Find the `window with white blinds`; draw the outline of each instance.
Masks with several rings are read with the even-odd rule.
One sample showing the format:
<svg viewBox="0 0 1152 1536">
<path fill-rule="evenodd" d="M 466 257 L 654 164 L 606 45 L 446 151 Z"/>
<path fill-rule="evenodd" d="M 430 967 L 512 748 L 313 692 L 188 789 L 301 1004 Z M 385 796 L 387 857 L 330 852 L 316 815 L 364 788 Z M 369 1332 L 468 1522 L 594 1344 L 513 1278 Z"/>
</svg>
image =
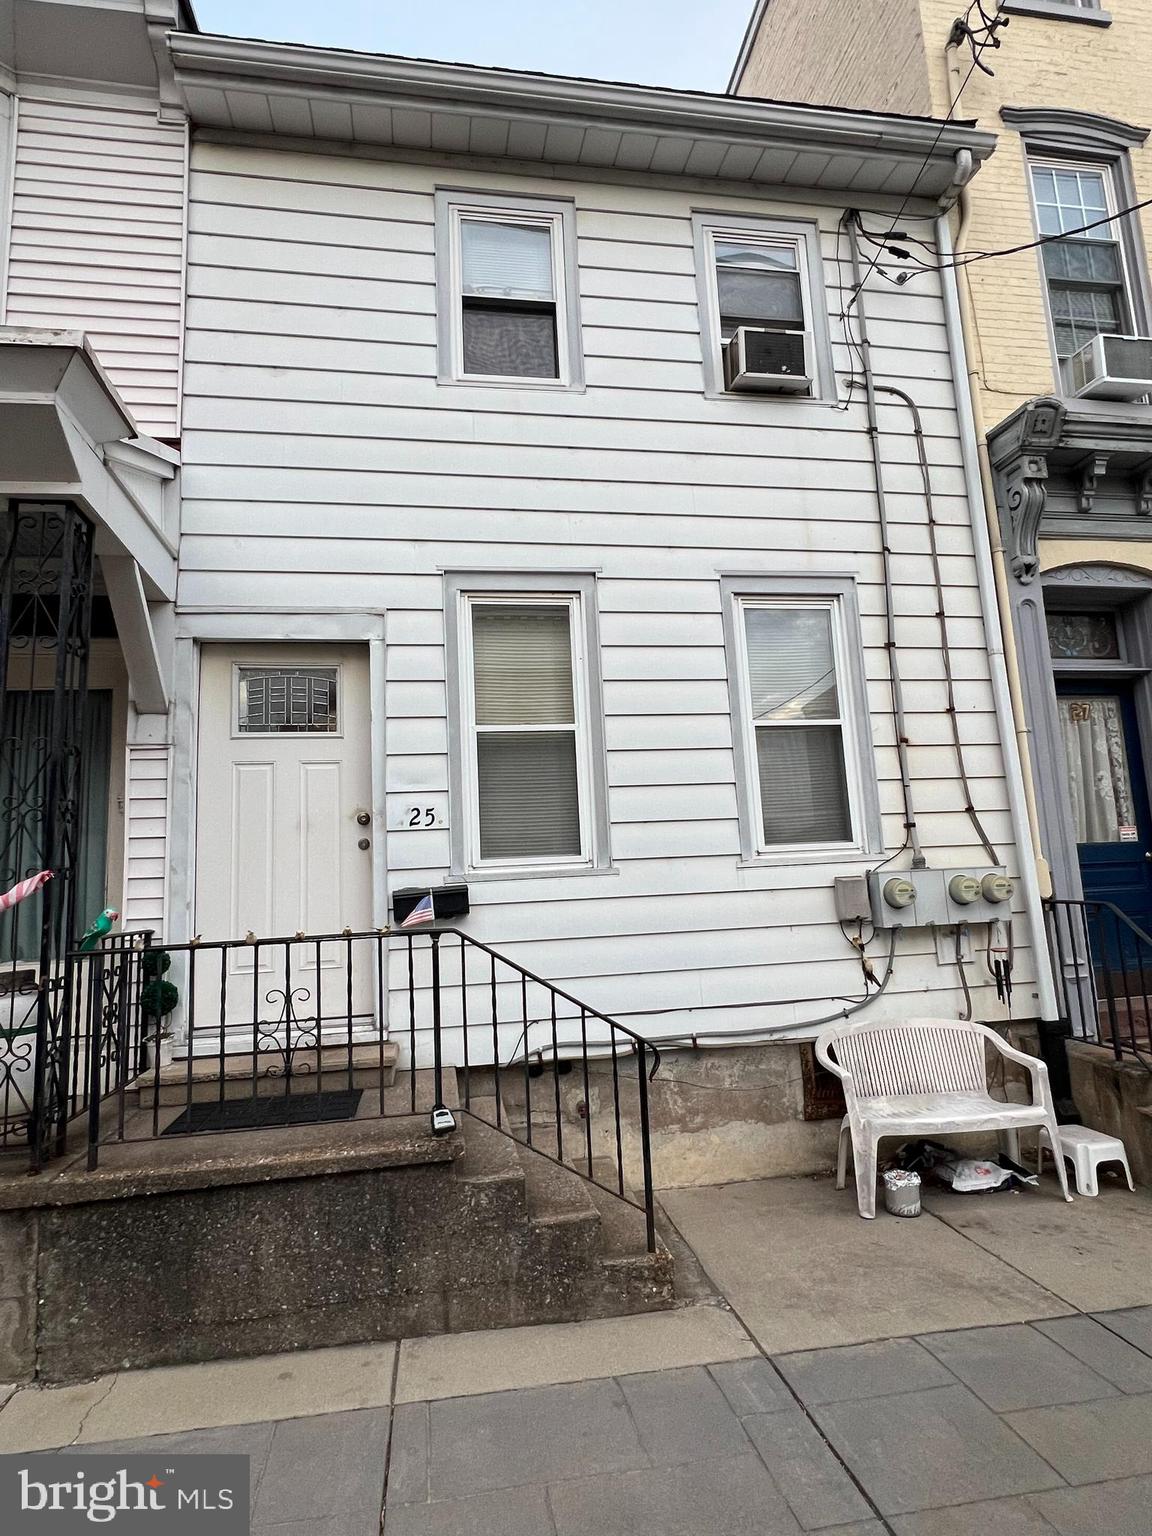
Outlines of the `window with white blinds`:
<svg viewBox="0 0 1152 1536">
<path fill-rule="evenodd" d="M 466 635 L 470 652 L 469 729 L 472 776 L 473 864 L 561 864 L 587 861 L 586 798 L 586 724 L 584 720 L 579 597 L 468 597 Z"/>
<path fill-rule="evenodd" d="M 748 722 L 760 850 L 769 851 L 784 847 L 849 845 L 856 841 L 849 769 L 849 735 L 851 727 L 843 699 L 841 618 L 837 599 L 802 601 L 746 599 L 739 601 L 739 634 L 743 660 L 744 713 Z"/>
</svg>

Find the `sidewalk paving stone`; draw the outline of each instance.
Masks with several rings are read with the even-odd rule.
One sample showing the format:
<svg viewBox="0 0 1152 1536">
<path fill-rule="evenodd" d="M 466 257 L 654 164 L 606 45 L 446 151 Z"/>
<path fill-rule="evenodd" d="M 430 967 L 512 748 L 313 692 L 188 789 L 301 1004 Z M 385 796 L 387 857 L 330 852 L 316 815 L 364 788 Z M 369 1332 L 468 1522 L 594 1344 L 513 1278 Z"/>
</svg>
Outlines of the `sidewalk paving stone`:
<svg viewBox="0 0 1152 1536">
<path fill-rule="evenodd" d="M 1152 1477 L 1139 1477 L 1032 1496 L 1030 1500 L 1061 1536 L 1146 1536 L 1152 1526 Z M 985 1531 L 982 1536 L 994 1536 Z"/>
<path fill-rule="evenodd" d="M 70 1452 L 83 1455 L 96 1454 L 124 1455 L 147 1454 L 236 1454 L 249 1456 L 250 1507 L 254 1512 L 257 1495 L 277 1425 L 274 1421 L 268 1423 L 189 1431 L 128 1440 L 79 1444 L 59 1449 L 58 1455 L 67 1456 Z"/>
<path fill-rule="evenodd" d="M 773 1365 L 762 1357 L 713 1365 L 707 1368 L 734 1410 L 741 1415 L 775 1412 L 794 1406 L 793 1396 Z"/>
<path fill-rule="evenodd" d="M 918 1341 L 990 1407 L 999 1412 L 1092 1400 L 1116 1395 L 1118 1389 L 1047 1336 L 1026 1325 L 971 1329 L 924 1336 Z"/>
<path fill-rule="evenodd" d="M 1056 1469 L 1067 1482 L 1075 1484 L 1133 1477 L 1152 1473 L 1152 1394 L 1140 1396 L 1117 1396 L 1094 1402 L 1026 1410 L 1006 1415 L 1006 1421 Z M 1152 1511 L 1148 1523 L 1152 1529 Z"/>
<path fill-rule="evenodd" d="M 279 1422 L 275 1429 L 260 1484 L 253 1518 L 255 1527 L 339 1516 L 350 1517 L 375 1516 L 377 1520 L 383 1499 L 388 1423 L 388 1410 L 362 1410 Z"/>
<path fill-rule="evenodd" d="M 437 1401 L 430 1405 L 430 1492 L 434 1500 L 500 1488 L 646 1467 L 648 1463 L 621 1390 L 612 1379 Z"/>
<path fill-rule="evenodd" d="M 660 1467 L 552 1484 L 548 1497 L 559 1536 L 685 1536 L 801 1536 L 801 1528 L 757 1455 L 750 1451 L 744 1455 L 665 1468 Z"/>
<path fill-rule="evenodd" d="M 426 1501 L 429 1495 L 429 1403 L 401 1404 L 393 1410 L 387 1484 L 387 1502 L 399 1504 Z"/>
<path fill-rule="evenodd" d="M 1033 1326 L 1090 1367 L 1125 1393 L 1138 1394 L 1152 1391 L 1152 1359 L 1133 1344 L 1120 1337 L 1100 1320 L 1082 1315 L 1036 1322 Z"/>
<path fill-rule="evenodd" d="M 933 1510 L 894 1518 L 891 1523 L 896 1536 L 1056 1536 L 1055 1529 L 1034 1506 L 1036 1495 L 1028 1498 L 1014 1497 Z M 1102 1531 L 1093 1536 L 1104 1536 Z"/>
<path fill-rule="evenodd" d="M 1122 1336 L 1147 1355 L 1152 1356 L 1152 1306 L 1141 1306 L 1113 1311 L 1095 1311 L 1094 1315 L 1101 1324 Z"/>
<path fill-rule="evenodd" d="M 621 1378 L 620 1384 L 644 1449 L 656 1464 L 668 1465 L 745 1453 L 748 1441 L 737 1415 L 707 1371 L 698 1367 Z"/>
<path fill-rule="evenodd" d="M 883 1514 L 898 1514 L 1046 1489 L 1061 1484 L 1056 1472 L 966 1387 L 954 1386 L 813 1407 L 812 1415 Z M 1129 1403 L 1140 1400 L 1119 1398 L 1107 1401 Z M 1039 1413 L 1072 1410 L 1034 1410 Z"/>
<path fill-rule="evenodd" d="M 483 1493 L 467 1498 L 430 1504 L 389 1505 L 384 1527 L 384 1536 L 498 1536 L 554 1536 L 555 1528 L 548 1506 L 545 1487 L 517 1487 Z"/>
<path fill-rule="evenodd" d="M 744 1418 L 744 1427 L 776 1483 L 802 1527 L 807 1531 L 846 1524 L 872 1515 L 868 1503 L 808 1417 L 797 1407 L 787 1411 Z"/>
<path fill-rule="evenodd" d="M 955 1377 L 914 1339 L 897 1339 L 875 1343 L 795 1353 L 775 1357 L 774 1363 L 805 1403 L 810 1405 L 855 1400 L 955 1384 Z"/>
</svg>

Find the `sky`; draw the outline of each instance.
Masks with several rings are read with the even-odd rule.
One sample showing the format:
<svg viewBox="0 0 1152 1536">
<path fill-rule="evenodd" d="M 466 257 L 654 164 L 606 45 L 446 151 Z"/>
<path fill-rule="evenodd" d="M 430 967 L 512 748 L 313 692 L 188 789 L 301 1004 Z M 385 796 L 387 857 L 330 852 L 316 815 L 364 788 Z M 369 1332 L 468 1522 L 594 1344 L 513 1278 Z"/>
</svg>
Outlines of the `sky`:
<svg viewBox="0 0 1152 1536">
<path fill-rule="evenodd" d="M 201 30 L 269 40 L 301 42 L 486 65 L 497 65 L 603 79 L 719 91 L 724 91 L 754 0 L 536 0 L 536 4 L 506 0 L 272 0 L 192 0 Z"/>
</svg>

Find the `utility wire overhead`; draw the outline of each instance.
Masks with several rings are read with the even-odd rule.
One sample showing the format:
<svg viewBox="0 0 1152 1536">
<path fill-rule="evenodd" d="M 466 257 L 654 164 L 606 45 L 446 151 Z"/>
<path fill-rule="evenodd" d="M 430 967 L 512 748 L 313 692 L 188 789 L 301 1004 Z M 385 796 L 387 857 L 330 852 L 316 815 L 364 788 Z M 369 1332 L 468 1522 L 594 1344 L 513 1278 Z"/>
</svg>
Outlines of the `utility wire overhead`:
<svg viewBox="0 0 1152 1536">
<path fill-rule="evenodd" d="M 972 51 L 972 62 L 911 183 L 890 226 L 886 240 L 894 233 L 939 142 L 945 129 L 952 120 L 964 91 L 977 67 L 987 74 L 993 73 L 981 60 L 981 55 L 987 48 L 1000 48 L 999 29 L 1008 25 L 1010 19 L 1001 15 L 1002 0 L 997 0 L 995 12 L 989 14 L 981 0 L 972 0 L 962 18 L 958 17 L 949 40 L 967 40 Z M 878 249 L 869 262 L 868 266 L 841 314 L 842 319 L 852 310 L 881 257 L 882 249 Z M 982 25 L 974 28 L 970 22 L 974 12 L 978 12 Z"/>
</svg>

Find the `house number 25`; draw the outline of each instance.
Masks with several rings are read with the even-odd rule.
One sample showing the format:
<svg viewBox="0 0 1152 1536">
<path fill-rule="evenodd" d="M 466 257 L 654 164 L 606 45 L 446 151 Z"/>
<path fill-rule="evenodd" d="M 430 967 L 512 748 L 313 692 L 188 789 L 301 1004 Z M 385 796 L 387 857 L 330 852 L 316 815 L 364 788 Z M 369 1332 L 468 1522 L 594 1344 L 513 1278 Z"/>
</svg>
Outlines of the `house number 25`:
<svg viewBox="0 0 1152 1536">
<path fill-rule="evenodd" d="M 422 828 L 433 827 L 436 823 L 436 815 L 434 807 L 409 807 L 407 824 L 409 828 Z"/>
</svg>

